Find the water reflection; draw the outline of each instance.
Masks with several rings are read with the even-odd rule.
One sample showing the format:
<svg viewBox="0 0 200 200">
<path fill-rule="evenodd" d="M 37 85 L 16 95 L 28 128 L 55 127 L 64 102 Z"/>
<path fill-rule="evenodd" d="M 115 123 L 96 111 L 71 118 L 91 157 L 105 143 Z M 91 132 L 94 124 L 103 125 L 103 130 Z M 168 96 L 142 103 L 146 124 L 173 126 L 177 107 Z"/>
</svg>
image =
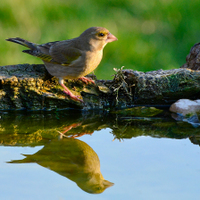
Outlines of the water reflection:
<svg viewBox="0 0 200 200">
<path fill-rule="evenodd" d="M 17 113 L 1 114 L 0 123 L 0 144 L 12 146 L 35 146 L 48 144 L 50 140 L 57 138 L 59 133 L 75 138 L 88 134 L 92 135 L 93 131 L 98 131 L 105 128 L 110 128 L 114 139 L 129 139 L 140 136 L 145 136 L 171 138 L 179 139 L 197 137 L 200 135 L 200 128 L 195 128 L 189 123 L 182 121 L 177 121 L 172 118 L 170 113 L 166 111 L 161 113 L 156 112 L 156 116 L 144 117 L 131 116 L 130 113 L 111 113 L 99 113 L 91 112 L 83 113 L 72 111 L 63 111 L 65 112 L 47 113 Z"/>
<path fill-rule="evenodd" d="M 131 113 L 100 113 L 90 112 L 84 113 L 72 111 L 62 111 L 64 112 L 46 113 L 15 113 L 1 114 L 0 123 L 0 143 L 4 145 L 27 146 L 35 146 L 48 144 L 50 140 L 57 138 L 60 132 L 65 135 L 75 138 L 88 134 L 92 135 L 93 131 L 98 131 L 105 128 L 110 128 L 114 139 L 130 139 L 134 137 L 143 136 L 174 138 L 180 139 L 200 135 L 200 128 L 195 128 L 189 123 L 182 121 L 177 121 L 172 118 L 170 113 L 166 111 L 161 113 L 156 112 L 154 116 L 150 116 L 146 117 L 144 116 L 140 117 L 131 115 Z"/>
<path fill-rule="evenodd" d="M 192 143 L 196 145 L 200 145 L 200 129 L 194 127 L 190 124 L 183 122 L 178 122 L 171 118 L 171 114 L 167 112 L 156 112 L 156 115 L 145 117 L 139 117 L 125 113 L 97 113 L 93 112 L 83 113 L 72 111 L 62 111 L 64 112 L 46 113 L 8 113 L 2 113 L 0 120 L 0 144 L 6 146 L 38 146 L 45 145 L 42 149 L 33 155 L 23 155 L 26 156 L 23 160 L 14 160 L 9 163 L 36 163 L 53 171 L 73 181 L 83 190 L 89 193 L 101 193 L 107 188 L 114 184 L 109 181 L 105 180 L 100 170 L 100 162 L 98 156 L 93 149 L 84 142 L 75 138 L 81 137 L 85 134 L 91 134 L 96 131 L 106 128 L 110 128 L 114 139 L 129 139 L 140 136 L 148 136 L 160 138 L 174 138 L 178 139 L 189 138 Z"/>
<path fill-rule="evenodd" d="M 27 157 L 22 160 L 14 160 L 8 163 L 36 163 L 53 171 L 73 181 L 83 190 L 89 193 L 101 193 L 107 188 L 114 184 L 104 179 L 103 175 L 101 174 L 99 157 L 91 147 L 84 142 L 77 139 L 69 138 L 62 138 L 61 140 L 54 139 L 50 143 L 45 145 L 41 150 L 36 153 L 32 155 L 23 155 Z"/>
</svg>

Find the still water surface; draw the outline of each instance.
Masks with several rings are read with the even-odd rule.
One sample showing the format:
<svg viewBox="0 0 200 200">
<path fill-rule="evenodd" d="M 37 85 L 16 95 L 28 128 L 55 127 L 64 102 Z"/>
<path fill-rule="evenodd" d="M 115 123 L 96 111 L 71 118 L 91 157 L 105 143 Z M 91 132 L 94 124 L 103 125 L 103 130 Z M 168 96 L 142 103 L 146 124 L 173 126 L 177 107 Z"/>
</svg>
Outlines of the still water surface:
<svg viewBox="0 0 200 200">
<path fill-rule="evenodd" d="M 105 200 L 116 199 L 126 199 L 155 200 L 160 199 L 165 200 L 186 200 L 191 199 L 195 200 L 200 199 L 199 187 L 200 177 L 200 163 L 199 130 L 187 125 L 183 123 L 178 123 L 172 119 L 154 118 L 139 120 L 135 118 L 131 118 L 124 120 L 115 115 L 104 116 L 100 115 L 74 115 L 70 114 L 54 117 L 58 114 L 27 114 L 1 114 L 0 151 L 0 199 L 22 200 L 59 199 L 57 200 L 70 199 L 101 199 Z M 59 135 L 58 131 L 70 135 L 80 136 L 75 138 L 67 138 Z"/>
</svg>

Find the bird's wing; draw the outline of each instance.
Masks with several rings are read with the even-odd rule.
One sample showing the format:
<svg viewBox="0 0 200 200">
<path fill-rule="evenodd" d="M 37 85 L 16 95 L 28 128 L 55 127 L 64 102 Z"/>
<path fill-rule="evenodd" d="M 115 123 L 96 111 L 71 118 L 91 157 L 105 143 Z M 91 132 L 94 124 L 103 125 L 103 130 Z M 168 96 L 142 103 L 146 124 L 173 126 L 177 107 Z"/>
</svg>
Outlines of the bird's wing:
<svg viewBox="0 0 200 200">
<path fill-rule="evenodd" d="M 27 53 L 34 56 L 39 58 L 44 61 L 49 62 L 55 63 L 57 64 L 59 63 L 55 62 L 51 56 L 40 51 L 36 50 L 37 51 L 31 50 L 24 50 L 21 52 Z"/>
<path fill-rule="evenodd" d="M 63 65 L 68 65 L 72 63 L 72 62 L 76 60 L 82 55 L 82 51 L 77 48 L 67 44 L 68 43 L 56 43 L 56 44 L 51 46 L 50 51 L 49 51 L 51 56 L 55 62 L 57 62 Z"/>
<path fill-rule="evenodd" d="M 52 62 L 57 64 L 59 63 L 55 62 L 49 52 L 52 45 L 53 45 L 58 42 L 56 40 L 55 42 L 51 42 L 39 45 L 34 46 L 37 48 L 31 48 L 30 44 L 29 46 L 27 45 L 30 49 L 26 50 L 23 50 L 24 53 L 27 53 L 34 56 L 39 58 L 46 62 Z M 25 45 L 27 43 L 24 39 L 25 43 L 24 41 Z"/>
</svg>

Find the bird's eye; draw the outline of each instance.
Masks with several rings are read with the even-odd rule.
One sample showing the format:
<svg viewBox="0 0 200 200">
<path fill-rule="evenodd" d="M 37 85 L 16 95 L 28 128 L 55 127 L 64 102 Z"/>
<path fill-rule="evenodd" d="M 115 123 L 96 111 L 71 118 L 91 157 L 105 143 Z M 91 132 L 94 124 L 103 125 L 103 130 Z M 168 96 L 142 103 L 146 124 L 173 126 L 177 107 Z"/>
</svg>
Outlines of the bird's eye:
<svg viewBox="0 0 200 200">
<path fill-rule="evenodd" d="M 104 33 L 99 33 L 98 36 L 103 37 L 104 35 Z"/>
</svg>

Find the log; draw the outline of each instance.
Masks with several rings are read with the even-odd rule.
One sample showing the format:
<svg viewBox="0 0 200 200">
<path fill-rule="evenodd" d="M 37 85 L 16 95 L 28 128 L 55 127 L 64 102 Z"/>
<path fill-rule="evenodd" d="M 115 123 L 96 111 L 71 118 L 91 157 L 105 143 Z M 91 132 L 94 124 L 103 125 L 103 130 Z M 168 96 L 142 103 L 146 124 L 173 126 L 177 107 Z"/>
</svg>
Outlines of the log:
<svg viewBox="0 0 200 200">
<path fill-rule="evenodd" d="M 91 109 L 119 109 L 137 105 L 169 105 L 181 98 L 196 99 L 200 97 L 200 71 L 192 70 L 184 68 L 169 70 L 162 70 L 147 72 L 146 73 L 132 70 L 117 70 L 113 80 L 95 80 L 95 84 L 86 84 L 79 80 L 66 80 L 65 84 L 72 92 L 82 97 L 85 103 L 83 103 L 69 99 L 62 91 L 62 89 L 59 85 L 57 79 L 48 75 L 44 65 L 39 65 L 19 64 L 21 65 L 1 66 L 0 69 L 0 97 L 1 101 L 0 106 L 0 110 L 54 110 L 72 108 L 88 110 Z"/>
<path fill-rule="evenodd" d="M 181 98 L 196 99 L 200 98 L 200 71 L 197 70 L 200 69 L 200 43 L 193 46 L 186 60 L 188 62 L 178 69 L 166 70 L 161 70 L 146 72 L 142 72 L 130 70 L 116 69 L 113 80 L 97 80 L 95 76 L 91 76 L 95 80 L 95 84 L 86 84 L 79 80 L 66 80 L 65 83 L 68 88 L 76 95 L 82 96 L 84 103 L 73 100 L 69 98 L 62 92 L 62 88 L 58 83 L 57 79 L 49 75 L 43 64 L 24 64 L 4 66 L 0 66 L 0 110 L 54 110 L 69 109 L 73 108 L 82 110 L 99 109 L 107 110 L 120 109 L 140 105 L 159 106 L 157 105 L 168 106 Z"/>
</svg>

